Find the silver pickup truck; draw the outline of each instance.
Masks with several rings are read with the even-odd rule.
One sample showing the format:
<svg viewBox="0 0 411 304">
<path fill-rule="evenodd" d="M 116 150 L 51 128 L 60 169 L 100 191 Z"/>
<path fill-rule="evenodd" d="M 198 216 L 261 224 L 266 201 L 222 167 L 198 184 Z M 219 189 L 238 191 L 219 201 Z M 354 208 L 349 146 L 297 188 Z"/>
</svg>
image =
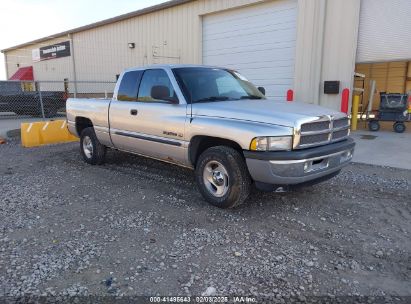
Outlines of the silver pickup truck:
<svg viewBox="0 0 411 304">
<path fill-rule="evenodd" d="M 248 196 L 253 185 L 262 190 L 271 191 L 284 191 L 294 186 L 305 186 L 326 180 L 338 174 L 351 160 L 355 143 L 349 136 L 349 121 L 345 114 L 310 104 L 281 102 L 266 99 L 264 87 L 257 88 L 235 70 L 221 68 L 189 65 L 157 65 L 126 70 L 120 76 L 112 99 L 67 99 L 67 118 L 69 131 L 80 138 L 80 152 L 87 163 L 95 165 L 104 163 L 106 148 L 118 149 L 194 169 L 199 190 L 207 202 L 221 208 L 230 208 L 241 204 Z"/>
</svg>

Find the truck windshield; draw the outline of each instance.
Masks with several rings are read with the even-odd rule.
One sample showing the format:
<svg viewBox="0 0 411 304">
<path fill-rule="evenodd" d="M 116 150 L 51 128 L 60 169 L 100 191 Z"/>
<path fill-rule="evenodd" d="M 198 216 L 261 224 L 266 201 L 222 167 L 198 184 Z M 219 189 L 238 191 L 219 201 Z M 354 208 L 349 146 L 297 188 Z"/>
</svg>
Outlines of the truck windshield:
<svg viewBox="0 0 411 304">
<path fill-rule="evenodd" d="M 200 67 L 192 67 L 187 68 L 176 68 L 172 70 L 188 103 L 214 102 L 230 100 L 253 99 L 265 99 L 265 97 L 257 88 L 238 72 L 224 69 Z"/>
</svg>

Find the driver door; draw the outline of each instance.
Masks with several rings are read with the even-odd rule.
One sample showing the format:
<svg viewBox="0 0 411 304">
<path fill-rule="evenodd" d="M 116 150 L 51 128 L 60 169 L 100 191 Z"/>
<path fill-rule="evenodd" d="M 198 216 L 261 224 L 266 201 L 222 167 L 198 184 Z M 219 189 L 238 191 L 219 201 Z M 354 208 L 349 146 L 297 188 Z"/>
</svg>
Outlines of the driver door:
<svg viewBox="0 0 411 304">
<path fill-rule="evenodd" d="M 175 87 L 178 84 L 173 84 L 172 77 L 166 69 L 148 69 L 148 70 L 138 71 L 142 74 L 135 78 L 135 85 L 138 89 L 130 90 L 132 97 L 122 98 L 122 86 L 126 73 L 121 81 L 117 100 L 113 100 L 110 110 L 111 135 L 114 146 L 121 149 L 172 162 L 185 164 L 187 161 L 187 144 L 184 139 L 186 116 L 186 105 L 182 97 L 179 98 Z"/>
</svg>

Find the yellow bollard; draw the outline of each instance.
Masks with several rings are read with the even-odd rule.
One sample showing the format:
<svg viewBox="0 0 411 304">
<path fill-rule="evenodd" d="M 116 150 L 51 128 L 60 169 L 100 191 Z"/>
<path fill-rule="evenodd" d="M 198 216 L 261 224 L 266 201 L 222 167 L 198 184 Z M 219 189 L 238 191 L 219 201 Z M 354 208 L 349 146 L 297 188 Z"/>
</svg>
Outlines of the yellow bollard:
<svg viewBox="0 0 411 304">
<path fill-rule="evenodd" d="M 353 131 L 357 130 L 358 112 L 360 97 L 359 95 L 354 95 L 353 97 L 352 108 L 351 125 L 351 130 Z"/>
</svg>

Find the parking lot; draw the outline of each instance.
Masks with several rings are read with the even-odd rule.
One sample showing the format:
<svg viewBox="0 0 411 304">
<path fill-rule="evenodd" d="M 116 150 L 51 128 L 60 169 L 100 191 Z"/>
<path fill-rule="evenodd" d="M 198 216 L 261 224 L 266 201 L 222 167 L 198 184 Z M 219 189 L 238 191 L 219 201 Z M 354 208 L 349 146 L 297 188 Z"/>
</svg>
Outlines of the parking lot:
<svg viewBox="0 0 411 304">
<path fill-rule="evenodd" d="M 78 152 L 78 144 L 74 143 L 27 149 L 22 148 L 17 141 L 12 140 L 0 147 L 1 160 L 0 165 L 0 289 L 4 296 L 41 295 L 88 295 L 111 296 L 152 295 L 200 295 L 204 293 L 220 295 L 248 295 L 282 300 L 291 297 L 366 295 L 364 296 L 410 296 L 411 262 L 411 197 L 410 193 L 411 171 L 359 164 L 352 164 L 337 177 L 323 184 L 290 193 L 263 193 L 255 191 L 244 205 L 232 210 L 220 210 L 209 205 L 202 199 L 195 186 L 193 173 L 189 170 L 116 151 L 109 151 L 106 164 L 102 166 L 85 165 Z"/>
</svg>

